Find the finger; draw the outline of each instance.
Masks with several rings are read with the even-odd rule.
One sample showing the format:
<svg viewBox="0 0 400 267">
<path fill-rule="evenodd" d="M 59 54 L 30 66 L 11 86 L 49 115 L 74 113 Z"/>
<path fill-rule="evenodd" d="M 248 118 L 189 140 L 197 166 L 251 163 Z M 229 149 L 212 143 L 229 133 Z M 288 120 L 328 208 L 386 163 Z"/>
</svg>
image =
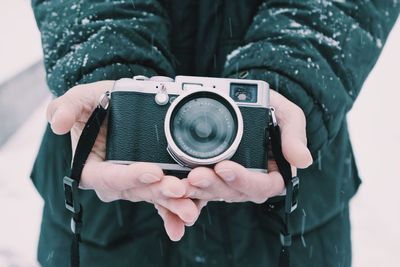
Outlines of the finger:
<svg viewBox="0 0 400 267">
<path fill-rule="evenodd" d="M 312 164 L 312 157 L 310 152 L 307 147 L 306 128 L 306 120 L 303 111 L 296 105 L 278 93 L 271 90 L 271 106 L 275 107 L 275 114 L 276 114 L 278 123 L 281 129 L 282 147 L 283 154 L 290 164 L 299 168 L 305 168 Z"/>
<path fill-rule="evenodd" d="M 164 175 L 161 168 L 154 164 L 142 162 L 136 163 L 129 165 L 114 164 L 109 162 L 99 162 L 91 160 L 87 162 L 82 173 L 81 184 L 83 188 L 96 190 L 101 189 L 105 190 L 109 189 L 113 190 L 120 191 L 153 183 L 160 181 Z"/>
<path fill-rule="evenodd" d="M 92 111 L 96 106 L 98 104 L 99 98 L 105 91 L 111 89 L 115 81 L 102 81 L 100 82 L 75 86 L 69 90 L 63 95 L 52 101 L 47 108 L 47 118 L 54 133 L 59 134 L 63 134 L 68 133 L 76 121 L 82 120 L 86 121 Z"/>
<path fill-rule="evenodd" d="M 164 207 L 176 215 L 183 221 L 188 224 L 193 224 L 197 219 L 199 215 L 199 210 L 195 204 L 191 199 L 187 199 L 183 198 L 182 199 L 164 198 L 157 198 L 159 199 L 154 199 L 155 203 L 162 205 Z"/>
<path fill-rule="evenodd" d="M 151 184 L 139 186 L 134 186 L 128 189 L 120 191 L 120 198 L 126 200 L 134 202 L 141 201 L 146 201 L 150 203 L 158 203 L 174 213 L 186 223 L 193 223 L 197 218 L 199 214 L 199 210 L 191 199 L 182 198 L 186 191 L 185 185 L 179 185 L 180 180 L 178 178 L 171 176 L 164 176 L 159 182 Z M 176 183 L 176 189 L 172 186 Z M 171 189 L 166 190 L 167 187 Z M 108 189 L 102 189 L 106 191 Z"/>
<path fill-rule="evenodd" d="M 242 193 L 249 197 L 252 201 L 257 203 L 261 203 L 265 201 L 270 197 L 281 193 L 285 188 L 283 179 L 279 172 L 263 173 L 259 172 L 251 171 L 236 163 L 232 161 L 224 161 L 217 164 L 214 169 L 218 176 L 220 176 L 229 186 Z"/>
<path fill-rule="evenodd" d="M 187 179 L 189 183 L 188 190 L 187 188 L 186 196 L 195 199 L 199 199 L 208 201 L 221 200 L 219 199 L 229 200 L 233 199 L 240 193 L 230 187 L 223 181 L 219 177 L 212 169 L 204 167 L 199 167 L 192 170 L 188 175 Z"/>
<path fill-rule="evenodd" d="M 164 222 L 164 227 L 166 231 L 167 234 L 172 241 L 178 241 L 183 237 L 185 230 L 185 225 L 183 221 L 178 217 L 174 214 L 169 211 L 169 210 L 158 204 L 155 204 L 156 209 L 158 210 L 158 214 L 160 215 Z"/>
</svg>

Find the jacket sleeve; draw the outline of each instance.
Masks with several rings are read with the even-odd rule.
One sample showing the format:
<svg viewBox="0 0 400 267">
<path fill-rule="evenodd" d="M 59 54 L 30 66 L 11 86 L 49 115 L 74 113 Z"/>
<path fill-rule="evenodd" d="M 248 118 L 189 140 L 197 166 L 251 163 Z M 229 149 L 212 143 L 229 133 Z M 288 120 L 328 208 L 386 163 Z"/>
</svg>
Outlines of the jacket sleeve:
<svg viewBox="0 0 400 267">
<path fill-rule="evenodd" d="M 351 108 L 365 80 L 375 63 L 390 31 L 399 13 L 400 1 L 362 0 L 345 1 L 341 0 L 266 0 L 260 5 L 259 10 L 245 36 L 245 45 L 240 47 L 233 51 L 227 56 L 223 75 L 228 77 L 243 76 L 246 72 L 247 78 L 266 80 L 273 89 L 280 92 L 303 109 L 307 120 L 307 134 L 309 146 L 314 158 L 330 141 L 334 139 L 341 127 L 346 114 Z"/>
<path fill-rule="evenodd" d="M 32 0 L 32 6 L 41 35 L 48 86 L 54 95 L 61 95 L 74 85 L 108 79 L 116 79 L 124 77 L 131 77 L 137 74 L 149 76 L 158 75 L 174 76 L 173 58 L 169 51 L 169 22 L 165 12 L 156 0 L 140 0 L 120 1 L 116 0 L 104 1 L 89 1 L 39 0 Z"/>
</svg>

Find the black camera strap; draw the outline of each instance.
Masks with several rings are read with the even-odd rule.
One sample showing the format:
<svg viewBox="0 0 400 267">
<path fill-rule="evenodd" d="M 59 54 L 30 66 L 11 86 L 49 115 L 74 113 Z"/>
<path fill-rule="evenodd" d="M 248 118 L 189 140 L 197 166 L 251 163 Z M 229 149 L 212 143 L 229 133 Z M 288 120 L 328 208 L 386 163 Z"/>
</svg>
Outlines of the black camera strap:
<svg viewBox="0 0 400 267">
<path fill-rule="evenodd" d="M 71 229 L 73 234 L 71 248 L 71 267 L 79 267 L 80 260 L 79 255 L 79 244 L 81 240 L 82 218 L 83 210 L 79 200 L 78 188 L 83 168 L 92 149 L 99 132 L 101 126 L 107 114 L 108 102 L 110 93 L 106 92 L 102 97 L 98 105 L 95 109 L 86 123 L 78 142 L 73 159 L 71 171 L 69 176 L 65 176 L 63 180 L 64 193 L 65 197 L 65 207 L 72 213 L 71 224 Z"/>
<path fill-rule="evenodd" d="M 276 119 L 274 107 L 270 107 L 270 118 L 268 131 L 270 142 L 272 152 L 279 171 L 281 174 L 284 180 L 286 190 L 286 194 L 284 197 L 284 202 L 283 207 L 284 213 L 283 218 L 278 215 L 275 216 L 280 226 L 280 240 L 282 247 L 280 252 L 279 267 L 290 267 L 290 259 L 289 248 L 292 243 L 292 238 L 288 226 L 290 214 L 297 208 L 298 201 L 297 199 L 299 187 L 299 179 L 297 176 L 293 177 L 292 175 L 291 166 L 284 156 L 282 150 L 282 142 L 280 129 Z M 268 203 L 269 207 L 273 207 L 275 206 Z"/>
</svg>

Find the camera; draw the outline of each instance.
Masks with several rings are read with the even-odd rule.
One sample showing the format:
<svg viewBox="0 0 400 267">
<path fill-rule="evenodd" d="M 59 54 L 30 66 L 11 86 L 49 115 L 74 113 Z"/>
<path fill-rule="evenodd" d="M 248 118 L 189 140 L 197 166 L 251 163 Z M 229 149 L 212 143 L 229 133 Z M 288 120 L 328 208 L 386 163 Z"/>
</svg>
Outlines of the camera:
<svg viewBox="0 0 400 267">
<path fill-rule="evenodd" d="M 147 162 L 156 163 L 167 173 L 186 173 L 196 166 L 212 166 L 220 161 L 229 159 L 255 171 L 266 172 L 267 163 L 269 102 L 269 85 L 265 81 L 188 76 L 178 76 L 174 79 L 162 76 L 156 76 L 149 78 L 142 76 L 136 76 L 132 79 L 126 78 L 116 81 L 110 95 L 106 155 L 106 161 L 122 164 L 128 164 L 136 162 Z"/>
</svg>

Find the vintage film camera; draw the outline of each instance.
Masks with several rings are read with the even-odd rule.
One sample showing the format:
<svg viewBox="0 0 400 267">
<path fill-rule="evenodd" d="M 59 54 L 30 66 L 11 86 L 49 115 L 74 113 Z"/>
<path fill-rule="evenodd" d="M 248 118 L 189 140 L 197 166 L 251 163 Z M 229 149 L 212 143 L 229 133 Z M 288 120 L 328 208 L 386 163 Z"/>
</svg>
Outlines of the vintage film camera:
<svg viewBox="0 0 400 267">
<path fill-rule="evenodd" d="M 116 81 L 110 97 L 110 109 L 108 121 L 106 160 L 116 163 L 127 164 L 138 162 L 149 162 L 158 164 L 167 173 L 184 173 L 197 166 L 211 166 L 223 160 L 229 159 L 256 171 L 266 172 L 267 162 L 269 103 L 269 86 L 265 81 L 187 76 L 177 76 L 175 80 L 168 77 L 158 76 L 150 78 L 143 76 L 136 76 L 132 79 L 127 78 Z"/>
</svg>

